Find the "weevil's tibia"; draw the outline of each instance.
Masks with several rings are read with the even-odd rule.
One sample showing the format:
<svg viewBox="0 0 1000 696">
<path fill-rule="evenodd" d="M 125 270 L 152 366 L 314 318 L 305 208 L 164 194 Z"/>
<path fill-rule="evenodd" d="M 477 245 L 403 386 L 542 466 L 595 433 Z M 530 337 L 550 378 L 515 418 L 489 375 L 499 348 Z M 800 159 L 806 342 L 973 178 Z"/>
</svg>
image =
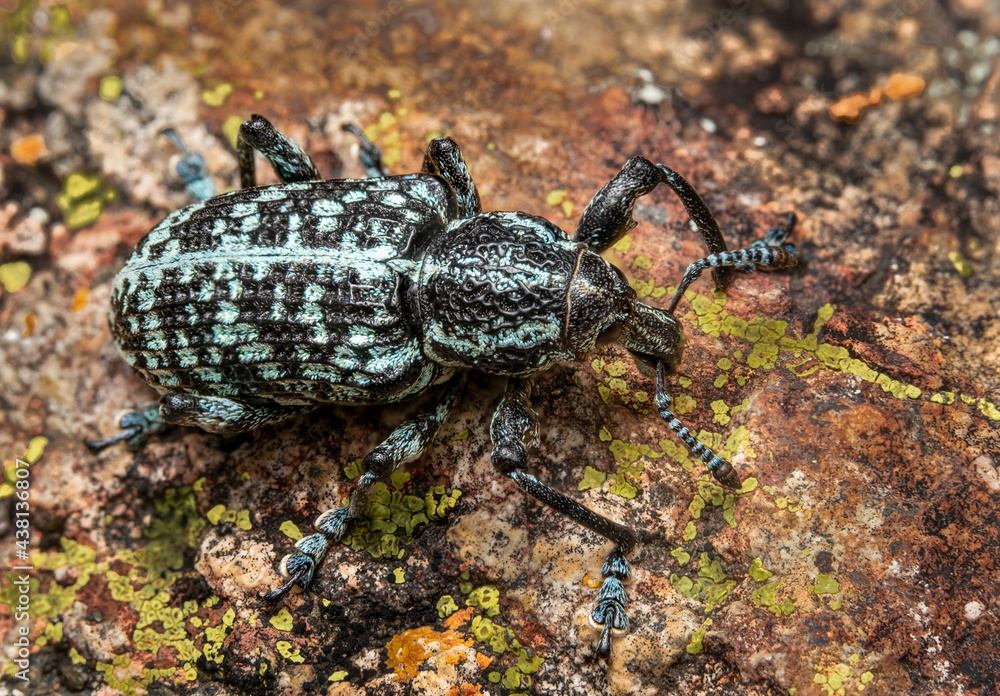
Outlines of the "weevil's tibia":
<svg viewBox="0 0 1000 696">
<path fill-rule="evenodd" d="M 615 546 L 603 566 L 604 581 L 597 597 L 597 606 L 590 617 L 603 628 L 596 652 L 603 658 L 610 657 L 612 629 L 626 630 L 629 622 L 626 614 L 627 598 L 623 584 L 632 575 L 626 557 L 636 545 L 636 535 L 629 529 L 586 508 L 576 501 L 547 486 L 525 471 L 527 463 L 527 448 L 537 445 L 537 417 L 530 405 L 530 383 L 528 379 L 511 377 L 491 423 L 491 435 L 494 446 L 492 457 L 495 468 L 509 477 L 531 496 L 581 525 L 613 542 Z"/>
<path fill-rule="evenodd" d="M 362 130 L 352 122 L 341 125 L 341 130 L 352 134 L 359 139 L 359 152 L 358 157 L 362 165 L 366 167 L 366 177 L 371 178 L 380 178 L 389 176 L 388 170 L 384 165 L 380 148 L 369 140 Z"/>
<path fill-rule="evenodd" d="M 250 120 L 244 122 L 240 127 L 237 139 L 237 151 L 240 173 L 240 188 L 247 188 L 256 186 L 254 150 L 261 152 L 269 162 L 281 182 L 300 182 L 318 180 L 322 178 L 317 168 L 307 153 L 289 138 L 275 129 L 269 121 L 260 115 L 253 114 Z"/>
<path fill-rule="evenodd" d="M 778 270 L 794 266 L 797 262 L 795 245 L 785 242 L 794 227 L 795 219 L 794 213 L 790 213 L 785 227 L 774 227 L 767 232 L 764 239 L 753 242 L 749 248 L 718 253 L 695 261 L 689 265 L 667 310 L 672 314 L 687 288 L 697 279 L 706 268 L 715 268 L 731 267 L 738 273 L 750 273 L 756 270 Z"/>
<path fill-rule="evenodd" d="M 288 581 L 280 587 L 264 595 L 264 600 L 273 601 L 281 599 L 296 585 L 303 588 L 308 586 L 331 545 L 340 541 L 349 523 L 365 512 L 372 491 L 376 483 L 388 476 L 401 465 L 415 460 L 423 454 L 450 413 L 464 385 L 464 376 L 460 375 L 449 384 L 432 411 L 405 422 L 396 428 L 387 438 L 364 457 L 362 465 L 364 471 L 351 495 L 349 505 L 325 511 L 313 524 L 318 533 L 304 537 L 295 544 L 296 551 L 284 557 L 281 563 L 281 573 Z"/>
<path fill-rule="evenodd" d="M 741 489 L 742 481 L 730 462 L 722 458 L 696 439 L 670 409 L 672 401 L 670 396 L 666 392 L 664 386 L 664 365 L 661 361 L 657 366 L 656 395 L 656 402 L 660 417 L 667 422 L 669 426 L 677 435 L 694 455 L 698 456 L 707 467 L 717 481 L 725 487 L 732 489 Z"/>
</svg>

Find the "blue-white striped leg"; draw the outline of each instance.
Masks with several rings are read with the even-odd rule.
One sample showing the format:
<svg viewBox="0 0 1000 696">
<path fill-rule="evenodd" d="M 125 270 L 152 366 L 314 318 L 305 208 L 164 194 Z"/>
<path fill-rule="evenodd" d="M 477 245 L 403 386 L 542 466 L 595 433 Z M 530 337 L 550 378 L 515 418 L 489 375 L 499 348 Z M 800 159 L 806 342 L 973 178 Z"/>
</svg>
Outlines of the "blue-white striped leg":
<svg viewBox="0 0 1000 696">
<path fill-rule="evenodd" d="M 662 361 L 657 364 L 656 403 L 660 415 L 694 455 L 698 456 L 719 483 L 725 487 L 732 489 L 741 489 L 742 481 L 730 462 L 723 459 L 702 443 L 697 440 L 675 415 L 670 409 L 672 401 L 664 388 L 664 365 Z"/>
<path fill-rule="evenodd" d="M 253 114 L 250 120 L 244 122 L 240 127 L 237 140 L 237 153 L 240 171 L 240 188 L 247 188 L 256 186 L 254 150 L 260 151 L 270 163 L 281 182 L 299 182 L 317 180 L 322 178 L 316 166 L 305 151 L 285 135 L 277 131 L 269 121 L 260 115 Z"/>
<path fill-rule="evenodd" d="M 406 421 L 395 429 L 386 439 L 367 454 L 362 462 L 364 471 L 351 495 L 349 505 L 324 511 L 313 524 L 318 533 L 302 538 L 295 545 L 296 551 L 284 557 L 281 563 L 281 573 L 288 580 L 282 586 L 266 594 L 264 598 L 270 601 L 280 600 L 296 585 L 304 589 L 311 583 L 316 569 L 322 561 L 331 545 L 340 541 L 349 523 L 365 512 L 371 492 L 377 482 L 388 476 L 399 466 L 419 458 L 431 442 L 451 411 L 464 385 L 464 377 L 460 376 L 449 384 L 431 412 Z"/>
<path fill-rule="evenodd" d="M 456 194 L 458 205 L 459 219 L 470 218 L 482 212 L 479 193 L 466 164 L 464 157 L 457 143 L 450 138 L 436 138 L 428 144 L 421 172 L 437 175 L 445 180 Z"/>
<path fill-rule="evenodd" d="M 160 416 L 159 403 L 153 403 L 139 410 L 129 411 L 122 416 L 118 424 L 121 430 L 118 434 L 102 439 L 85 442 L 92 451 L 99 451 L 124 440 L 130 448 L 138 448 L 152 436 L 161 432 L 166 429 L 166 425 Z"/>
<path fill-rule="evenodd" d="M 597 605 L 591 615 L 594 622 L 603 627 L 597 649 L 598 655 L 605 658 L 610 657 L 612 629 L 627 630 L 629 623 L 626 612 L 627 598 L 623 584 L 632 575 L 626 557 L 636 545 L 636 537 L 632 531 L 586 508 L 576 501 L 550 488 L 525 471 L 527 463 L 527 448 L 537 445 L 537 417 L 530 405 L 530 380 L 522 378 L 510 378 L 504 395 L 494 415 L 491 425 L 491 435 L 494 446 L 492 457 L 493 464 L 500 472 L 508 476 L 531 496 L 588 529 L 610 540 L 615 544 L 602 569 L 604 581 L 597 597 Z"/>
<path fill-rule="evenodd" d="M 794 213 L 790 213 L 785 227 L 774 227 L 767 232 L 764 239 L 753 242 L 749 248 L 712 254 L 707 257 L 697 260 L 689 265 L 668 308 L 668 313 L 673 313 L 685 291 L 701 274 L 707 268 L 717 268 L 730 267 L 739 273 L 750 273 L 756 270 L 776 270 L 794 266 L 797 262 L 795 246 L 785 241 L 793 229 L 795 221 Z"/>
<path fill-rule="evenodd" d="M 366 174 L 368 178 L 381 178 L 389 176 L 389 173 L 383 162 L 380 148 L 369 140 L 362 130 L 357 126 L 351 123 L 348 123 L 341 126 L 342 130 L 352 134 L 359 139 L 359 159 L 362 165 L 366 167 Z"/>
<path fill-rule="evenodd" d="M 215 195 L 214 184 L 209 174 L 204 160 L 200 154 L 188 151 L 176 131 L 172 128 L 166 128 L 160 133 L 178 148 L 182 156 L 176 167 L 178 175 L 184 182 L 187 193 L 196 201 L 205 200 Z"/>
</svg>

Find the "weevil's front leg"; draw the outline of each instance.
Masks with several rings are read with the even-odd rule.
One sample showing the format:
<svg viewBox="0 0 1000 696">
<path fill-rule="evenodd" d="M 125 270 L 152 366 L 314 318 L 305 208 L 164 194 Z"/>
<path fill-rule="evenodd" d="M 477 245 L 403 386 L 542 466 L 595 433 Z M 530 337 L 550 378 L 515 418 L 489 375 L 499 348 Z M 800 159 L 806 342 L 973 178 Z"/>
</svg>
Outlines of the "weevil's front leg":
<svg viewBox="0 0 1000 696">
<path fill-rule="evenodd" d="M 147 441 L 150 437 L 166 430 L 168 425 L 195 426 L 214 433 L 234 433 L 247 431 L 313 410 L 313 406 L 285 406 L 268 403 L 253 404 L 222 397 L 201 396 L 188 394 L 169 394 L 163 396 L 158 402 L 123 415 L 119 422 L 121 432 L 108 438 L 87 442 L 88 447 L 96 451 L 124 440 L 129 447 L 137 448 Z"/>
<path fill-rule="evenodd" d="M 259 151 L 267 158 L 279 179 L 283 182 L 297 182 L 317 180 L 321 179 L 321 175 L 308 154 L 288 137 L 276 130 L 270 122 L 262 116 L 255 114 L 240 126 L 237 141 L 237 153 L 240 171 L 240 187 L 245 188 L 256 186 L 254 154 L 254 150 Z"/>
<path fill-rule="evenodd" d="M 428 145 L 421 172 L 437 175 L 446 181 L 455 192 L 458 203 L 459 219 L 470 218 L 482 212 L 480 196 L 459 146 L 450 138 L 438 138 L 431 141 Z"/>
<path fill-rule="evenodd" d="M 613 542 L 615 547 L 608 556 L 602 568 L 604 580 L 597 597 L 597 605 L 591 615 L 594 622 L 603 627 L 597 649 L 599 656 L 610 657 L 612 629 L 626 630 L 629 624 L 626 612 L 627 598 L 623 584 L 632 575 L 626 556 L 636 545 L 636 536 L 631 530 L 589 510 L 574 500 L 550 488 L 525 471 L 527 463 L 527 448 L 537 443 L 537 417 L 530 405 L 530 380 L 521 378 L 510 378 L 505 393 L 491 422 L 491 435 L 494 445 L 492 460 L 498 470 L 512 479 L 528 494 L 585 527 Z"/>
<path fill-rule="evenodd" d="M 632 216 L 636 199 L 652 191 L 659 183 L 665 183 L 676 193 L 704 240 L 710 252 L 714 254 L 725 252 L 727 247 L 717 223 L 703 199 L 685 179 L 665 165 L 655 164 L 642 157 L 633 157 L 623 167 L 593 198 L 584 211 L 573 236 L 573 240 L 585 243 L 595 252 L 602 252 L 617 242 L 637 225 Z M 720 287 L 727 285 L 732 272 L 728 269 L 713 270 L 713 278 Z"/>
<path fill-rule="evenodd" d="M 740 489 L 743 485 L 741 480 L 731 463 L 719 456 L 711 449 L 696 439 L 670 409 L 672 402 L 664 387 L 664 365 L 661 361 L 657 367 L 656 396 L 656 404 L 661 417 L 677 435 L 693 454 L 699 457 L 706 465 L 713 477 L 724 487 L 732 489 Z"/>
<path fill-rule="evenodd" d="M 351 495 L 349 505 L 324 511 L 313 525 L 319 532 L 300 539 L 295 545 L 296 551 L 284 557 L 281 563 L 281 572 L 288 582 L 263 596 L 269 602 L 281 599 L 296 585 L 303 588 L 308 586 L 331 545 L 340 541 L 350 521 L 365 513 L 371 491 L 377 482 L 386 477 L 401 465 L 415 460 L 422 455 L 451 411 L 465 382 L 463 375 L 449 384 L 432 411 L 401 424 L 380 444 L 368 453 L 363 460 L 364 471 Z"/>
<path fill-rule="evenodd" d="M 764 239 L 753 242 L 750 248 L 719 253 L 697 260 L 689 265 L 678 287 L 667 311 L 672 314 L 685 291 L 701 274 L 707 268 L 732 267 L 737 273 L 750 273 L 757 269 L 764 270 L 778 270 L 794 266 L 797 262 L 795 246 L 785 241 L 792 232 L 795 222 L 795 213 L 789 213 L 785 227 L 772 227 L 766 234 Z"/>
</svg>

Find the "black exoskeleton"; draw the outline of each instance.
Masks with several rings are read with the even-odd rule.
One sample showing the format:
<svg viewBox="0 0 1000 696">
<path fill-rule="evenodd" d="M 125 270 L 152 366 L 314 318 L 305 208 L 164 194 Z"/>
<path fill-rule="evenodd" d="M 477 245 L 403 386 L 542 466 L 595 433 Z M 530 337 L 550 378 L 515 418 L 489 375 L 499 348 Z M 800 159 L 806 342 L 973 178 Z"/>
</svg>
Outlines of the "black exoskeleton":
<svg viewBox="0 0 1000 696">
<path fill-rule="evenodd" d="M 747 249 L 730 252 L 705 202 L 678 173 L 641 157 L 634 157 L 591 199 L 572 237 L 545 219 L 517 212 L 482 212 L 479 195 L 456 142 L 446 137 L 430 142 L 420 175 L 388 176 L 379 151 L 355 126 L 344 126 L 361 139 L 361 157 L 371 179 L 323 180 L 307 154 L 258 115 L 240 128 L 238 151 L 242 190 L 213 197 L 203 161 L 186 150 L 179 170 L 194 195 L 206 198 L 168 216 L 140 241 L 113 284 L 109 321 L 117 346 L 138 375 L 162 394 L 159 403 L 124 416 L 119 435 L 89 444 L 96 449 L 123 440 L 136 447 L 167 424 L 195 425 L 213 432 L 245 431 L 332 403 L 375 404 L 404 400 L 438 384 L 447 383 L 432 412 L 402 424 L 364 458 L 361 477 L 347 506 L 326 511 L 315 522 L 316 533 L 301 539 L 280 566 L 288 582 L 268 595 L 277 600 L 295 586 L 307 587 L 331 544 L 340 541 L 349 522 L 364 512 L 375 483 L 424 452 L 458 399 L 466 367 L 508 377 L 508 385 L 492 420 L 493 464 L 528 494 L 612 542 L 592 619 L 603 627 L 597 649 L 600 656 L 610 656 L 612 629 L 627 629 L 625 588 L 636 534 L 536 480 L 528 471 L 528 451 L 537 444 L 537 419 L 530 403 L 531 375 L 561 362 L 579 360 L 599 347 L 617 341 L 656 376 L 656 404 L 661 416 L 723 486 L 739 489 L 741 481 L 731 464 L 697 441 L 672 412 L 664 381 L 681 359 L 683 335 L 673 313 L 686 288 L 708 267 L 723 285 L 731 274 L 794 266 L 796 249 L 786 242 L 795 216 Z M 639 303 L 623 272 L 599 256 L 637 225 L 631 216 L 636 200 L 663 182 L 678 195 L 711 252 L 689 266 L 667 310 Z M 266 156 L 283 184 L 255 187 L 254 149 Z"/>
</svg>

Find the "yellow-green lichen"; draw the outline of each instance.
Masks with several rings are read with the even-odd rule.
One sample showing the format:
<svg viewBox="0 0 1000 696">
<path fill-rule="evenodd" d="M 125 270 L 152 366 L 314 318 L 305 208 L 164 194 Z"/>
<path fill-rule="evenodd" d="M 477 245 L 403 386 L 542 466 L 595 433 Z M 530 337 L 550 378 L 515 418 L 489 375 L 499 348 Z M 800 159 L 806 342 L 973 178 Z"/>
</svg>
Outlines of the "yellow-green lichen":
<svg viewBox="0 0 1000 696">
<path fill-rule="evenodd" d="M 778 618 L 791 615 L 795 609 L 795 605 L 791 596 L 786 596 L 782 599 L 779 598 L 779 593 L 783 585 L 783 581 L 779 579 L 764 585 L 754 591 L 751 595 L 751 601 L 755 604 L 765 608 L 772 613 Z"/>
<path fill-rule="evenodd" d="M 71 173 L 64 182 L 62 193 L 58 196 L 56 202 L 62 211 L 66 225 L 72 229 L 82 227 L 90 224 L 98 219 L 106 204 L 117 199 L 117 192 L 103 182 L 98 174 Z"/>
<path fill-rule="evenodd" d="M 710 560 L 708 554 L 703 552 L 700 557 L 698 573 L 696 579 L 678 574 L 671 574 L 670 579 L 671 584 L 679 594 L 701 602 L 705 607 L 706 614 L 722 603 L 729 595 L 737 584 L 735 580 L 727 579 L 720 562 L 716 560 Z"/>
<path fill-rule="evenodd" d="M 499 591 L 494 585 L 486 585 L 475 589 L 471 592 L 466 600 L 466 605 L 476 607 L 489 617 L 495 617 L 499 612 Z"/>
<path fill-rule="evenodd" d="M 817 576 L 816 584 L 809 589 L 817 595 L 824 594 L 836 594 L 840 592 L 840 584 L 830 576 L 826 574 L 821 574 Z"/>
<path fill-rule="evenodd" d="M 437 602 L 436 607 L 439 617 L 443 619 L 446 618 L 460 609 L 451 595 L 443 595 Z"/>
<path fill-rule="evenodd" d="M 764 582 L 773 576 L 773 573 L 767 570 L 763 566 L 762 559 L 758 557 L 753 560 L 749 568 L 748 572 L 750 576 L 755 582 L 760 583 Z"/>
<path fill-rule="evenodd" d="M 691 640 L 686 647 L 686 651 L 688 654 L 695 655 L 699 654 L 703 648 L 703 639 L 706 633 L 706 629 L 700 628 L 693 632 Z"/>
<path fill-rule="evenodd" d="M 677 561 L 679 566 L 683 566 L 690 562 L 691 558 L 690 554 L 686 552 L 683 548 L 679 548 L 672 549 L 671 554 Z M 692 528 L 693 524 L 689 523 Z"/>
</svg>

